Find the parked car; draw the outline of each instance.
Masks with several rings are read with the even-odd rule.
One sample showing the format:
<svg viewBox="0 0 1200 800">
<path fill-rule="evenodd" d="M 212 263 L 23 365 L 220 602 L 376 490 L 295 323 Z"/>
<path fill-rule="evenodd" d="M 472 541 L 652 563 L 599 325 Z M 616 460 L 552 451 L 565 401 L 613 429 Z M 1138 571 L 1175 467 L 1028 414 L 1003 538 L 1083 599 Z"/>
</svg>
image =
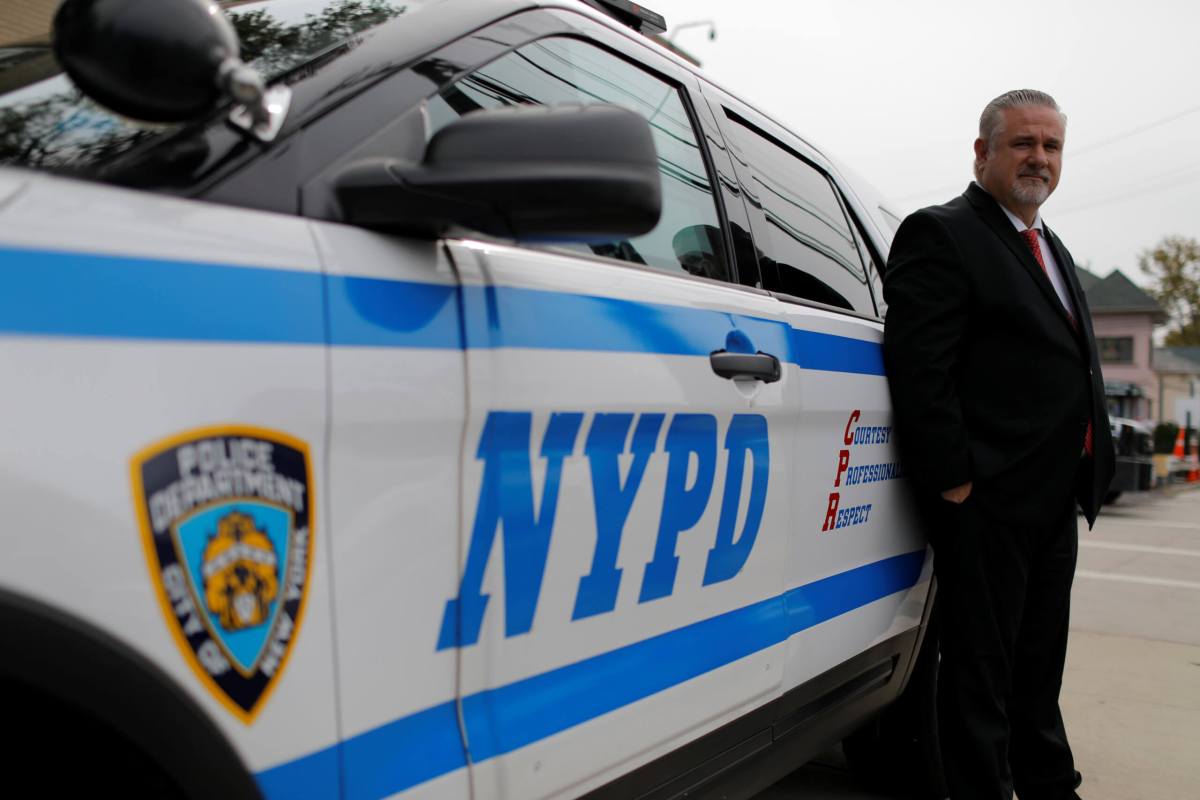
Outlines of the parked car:
<svg viewBox="0 0 1200 800">
<path fill-rule="evenodd" d="M 1105 501 L 1112 504 L 1123 492 L 1148 490 L 1154 487 L 1153 460 L 1153 430 L 1150 425 L 1135 420 L 1119 417 L 1110 417 L 1110 425 L 1116 453 L 1116 472 Z"/>
<path fill-rule="evenodd" d="M 0 572 L 0 696 L 13 731 L 3 764 L 51 795 L 116 789 L 131 796 L 476 798 L 749 796 L 848 735 L 856 761 L 916 765 L 915 737 L 927 735 L 936 654 L 924 647 L 934 596 L 930 554 L 903 485 L 882 361 L 879 283 L 889 237 L 832 160 L 650 39 L 662 18 L 628 1 L 269 0 L 216 6 L 205 0 L 67 0 L 51 33 L 0 45 L 0 358 L 6 391 L 0 427 L 0 502 L 6 521 Z"/>
</svg>

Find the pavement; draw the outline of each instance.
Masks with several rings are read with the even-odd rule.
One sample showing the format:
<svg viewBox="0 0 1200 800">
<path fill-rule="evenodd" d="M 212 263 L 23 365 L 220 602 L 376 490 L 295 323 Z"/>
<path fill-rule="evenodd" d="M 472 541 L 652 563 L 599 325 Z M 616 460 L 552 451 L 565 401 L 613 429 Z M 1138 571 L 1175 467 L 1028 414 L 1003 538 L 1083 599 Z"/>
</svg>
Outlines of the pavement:
<svg viewBox="0 0 1200 800">
<path fill-rule="evenodd" d="M 1085 777 L 1079 794 L 1087 800 L 1195 800 L 1200 797 L 1200 494 L 1195 483 L 1159 492 L 1124 495 L 1101 515 L 1092 531 L 1081 525 L 1080 552 L 1072 598 L 1072 627 L 1061 702 L 1078 767 Z"/>
<path fill-rule="evenodd" d="M 1061 704 L 1077 764 L 1085 779 L 1078 793 L 1085 800 L 1197 800 L 1200 796 L 1200 484 L 1184 484 L 1150 492 L 1126 494 L 1106 508 L 1091 531 L 1080 518 L 1080 552 L 1072 598 L 1072 620 Z M 867 790 L 847 768 L 839 750 L 831 751 L 759 795 L 755 800 L 895 800 L 891 797 Z"/>
</svg>

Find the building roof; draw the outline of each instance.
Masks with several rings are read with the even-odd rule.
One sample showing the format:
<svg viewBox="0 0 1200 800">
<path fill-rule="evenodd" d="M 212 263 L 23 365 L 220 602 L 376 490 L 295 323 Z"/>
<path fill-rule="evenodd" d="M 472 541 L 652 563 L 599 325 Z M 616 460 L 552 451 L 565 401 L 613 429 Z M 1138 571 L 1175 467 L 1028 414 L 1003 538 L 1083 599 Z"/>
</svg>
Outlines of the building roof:
<svg viewBox="0 0 1200 800">
<path fill-rule="evenodd" d="M 1092 315 L 1119 313 L 1143 313 L 1151 315 L 1156 323 L 1164 323 L 1167 319 L 1166 312 L 1156 300 L 1133 282 L 1117 268 L 1102 279 L 1088 271 L 1077 267 L 1077 276 L 1085 293 Z"/>
<path fill-rule="evenodd" d="M 1200 374 L 1200 347 L 1167 347 L 1154 349 L 1152 362 L 1154 369 L 1159 372 L 1193 374 Z"/>
<path fill-rule="evenodd" d="M 1081 286 L 1085 293 L 1089 293 L 1093 286 L 1101 282 L 1101 278 L 1093 273 L 1081 267 L 1076 266 L 1077 277 Z"/>
</svg>

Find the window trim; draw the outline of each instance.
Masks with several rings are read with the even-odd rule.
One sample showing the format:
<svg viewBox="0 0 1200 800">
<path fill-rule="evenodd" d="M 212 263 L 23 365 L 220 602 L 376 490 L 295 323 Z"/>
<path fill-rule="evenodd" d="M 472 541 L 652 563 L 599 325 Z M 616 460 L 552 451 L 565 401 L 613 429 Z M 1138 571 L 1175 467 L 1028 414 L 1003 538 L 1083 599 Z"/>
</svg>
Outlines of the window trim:
<svg viewBox="0 0 1200 800">
<path fill-rule="evenodd" d="M 876 297 L 872 283 L 872 271 L 869 260 L 864 252 L 865 241 L 859 222 L 853 214 L 844 194 L 830 175 L 825 175 L 847 221 L 853 242 L 862 268 L 868 295 L 871 299 L 874 318 L 881 318 L 879 311 L 879 303 Z"/>
<path fill-rule="evenodd" d="M 752 288 L 742 283 L 738 260 L 734 251 L 734 243 L 729 216 L 721 196 L 720 181 L 713 158 L 706 144 L 703 125 L 699 118 L 699 113 L 689 92 L 681 83 L 678 88 L 685 111 L 688 115 L 693 132 L 697 137 L 697 145 L 712 187 L 712 199 L 717 212 L 722 240 L 723 253 L 728 269 L 728 275 L 725 283 L 741 287 Z"/>
<path fill-rule="evenodd" d="M 565 257 L 595 262 L 608 266 L 634 270 L 648 274 L 701 283 L 705 285 L 743 290 L 759 296 L 775 296 L 770 290 L 689 273 L 685 271 L 674 272 L 635 262 L 621 260 L 590 252 L 581 252 L 553 244 L 531 244 L 516 242 L 506 242 L 507 246 Z M 487 241 L 487 238 L 481 235 L 446 237 L 447 240 L 460 241 Z"/>
<path fill-rule="evenodd" d="M 864 261 L 859 240 L 864 234 L 855 231 L 855 226 L 861 224 L 852 213 L 848 202 L 829 169 L 786 142 L 767 128 L 731 107 L 727 97 L 721 92 L 715 99 L 728 122 L 743 126 L 750 133 L 761 137 L 811 168 L 826 181 L 845 218 L 864 279 L 863 284 L 871 306 L 871 313 L 827 304 L 781 291 L 769 290 L 777 299 L 795 304 L 831 311 L 856 318 L 880 322 L 879 307 L 871 282 L 871 271 Z M 776 285 L 781 284 L 777 271 L 774 276 Z M 766 285 L 765 277 L 768 273 L 759 264 Z M 751 237 L 755 236 L 752 228 Z"/>
<path fill-rule="evenodd" d="M 844 210 L 850 222 L 863 263 L 864 271 L 867 276 L 867 286 L 872 298 L 875 312 L 874 319 L 883 320 L 886 306 L 880 307 L 884 300 L 876 291 L 875 283 L 877 278 L 881 291 L 886 268 L 886 259 L 882 258 L 868 234 L 864 225 L 851 204 L 847 195 L 831 177 L 835 191 L 843 205 Z M 872 269 L 871 264 L 881 265 L 879 269 Z M 864 248 L 867 252 L 863 253 Z"/>
<path fill-rule="evenodd" d="M 884 320 L 872 314 L 868 314 L 839 306 L 834 306 L 782 292 L 768 291 L 771 295 L 782 302 L 831 312 L 883 325 Z"/>
<path fill-rule="evenodd" d="M 694 275 L 682 269 L 675 271 L 625 261 L 594 253 L 585 253 L 552 244 L 536 244 L 515 241 L 515 246 L 527 249 L 598 260 L 602 263 L 636 267 L 672 277 L 700 280 L 708 284 L 745 288 L 757 292 L 766 291 L 741 284 L 737 260 L 733 250 L 733 241 L 728 214 L 719 195 L 719 183 L 712 157 L 704 143 L 703 128 L 686 79 L 695 79 L 688 73 L 682 74 L 671 65 L 672 69 L 667 71 L 649 63 L 628 56 L 606 40 L 614 34 L 601 26 L 586 31 L 581 29 L 546 32 L 499 53 L 487 62 L 477 65 L 438 88 L 437 94 L 471 74 L 524 47 L 549 39 L 573 39 L 602 51 L 662 83 L 675 92 L 687 116 L 707 177 L 712 188 L 711 195 L 721 234 L 723 255 L 727 270 L 727 278 L 719 279 Z M 571 16 L 585 22 L 590 26 L 596 24 L 589 17 L 573 12 Z"/>
</svg>

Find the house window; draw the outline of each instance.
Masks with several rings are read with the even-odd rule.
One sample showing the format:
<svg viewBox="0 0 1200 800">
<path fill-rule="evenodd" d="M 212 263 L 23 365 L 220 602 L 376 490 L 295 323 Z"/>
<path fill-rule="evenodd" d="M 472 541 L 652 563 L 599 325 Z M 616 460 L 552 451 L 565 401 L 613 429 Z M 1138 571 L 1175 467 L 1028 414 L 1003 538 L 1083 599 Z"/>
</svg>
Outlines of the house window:
<svg viewBox="0 0 1200 800">
<path fill-rule="evenodd" d="M 1096 339 L 1100 363 L 1133 364 L 1133 337 L 1100 337 Z"/>
</svg>

